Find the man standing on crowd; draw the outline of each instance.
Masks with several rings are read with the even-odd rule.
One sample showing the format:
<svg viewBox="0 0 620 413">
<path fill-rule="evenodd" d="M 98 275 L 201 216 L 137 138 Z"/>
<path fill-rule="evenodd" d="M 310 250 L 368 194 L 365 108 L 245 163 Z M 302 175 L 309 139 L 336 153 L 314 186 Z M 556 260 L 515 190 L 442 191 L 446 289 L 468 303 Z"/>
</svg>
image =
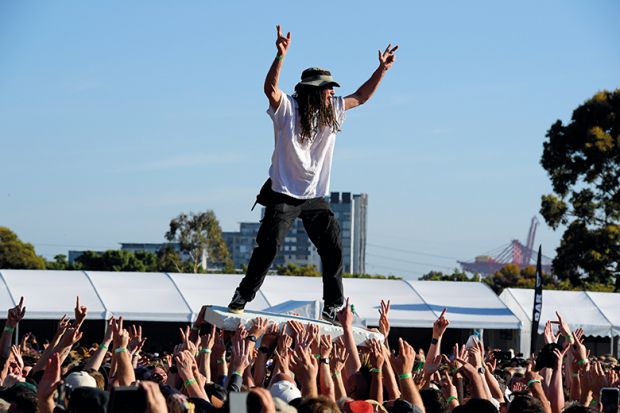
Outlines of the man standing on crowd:
<svg viewBox="0 0 620 413">
<path fill-rule="evenodd" d="M 284 238 L 295 219 L 301 218 L 308 236 L 316 247 L 321 258 L 322 266 L 324 308 L 322 318 L 331 322 L 336 321 L 336 313 L 344 302 L 342 282 L 342 245 L 339 225 L 325 198 L 329 193 L 331 165 L 336 135 L 344 119 L 345 111 L 365 103 L 374 93 L 386 72 L 394 63 L 396 47 L 389 45 L 383 52 L 379 51 L 379 66 L 368 80 L 354 93 L 345 97 L 336 97 L 333 88 L 340 86 L 328 71 L 317 67 L 304 70 L 292 96 L 286 95 L 279 89 L 278 82 L 283 62 L 291 42 L 290 31 L 285 37 L 277 25 L 277 53 L 265 80 L 264 91 L 269 101 L 268 113 L 274 123 L 275 145 L 269 172 L 270 178 L 263 187 L 256 201 L 267 207 L 256 238 L 257 246 L 253 251 L 246 273 L 228 306 L 229 312 L 242 313 L 246 303 L 252 300 L 262 284 Z"/>
</svg>

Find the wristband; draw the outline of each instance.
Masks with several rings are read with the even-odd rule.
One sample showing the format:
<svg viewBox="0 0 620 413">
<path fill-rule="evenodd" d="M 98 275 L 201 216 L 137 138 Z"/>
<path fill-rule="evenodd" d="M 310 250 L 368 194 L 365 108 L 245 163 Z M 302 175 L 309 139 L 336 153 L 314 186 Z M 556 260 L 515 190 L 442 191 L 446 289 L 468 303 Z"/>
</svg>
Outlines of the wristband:
<svg viewBox="0 0 620 413">
<path fill-rule="evenodd" d="M 577 363 L 577 364 L 582 365 L 584 365 L 588 363 L 588 359 L 580 359 L 582 360 L 578 360 Z"/>
<path fill-rule="evenodd" d="M 194 379 L 187 379 L 184 383 L 185 386 L 189 386 L 193 384 L 197 384 L 197 381 Z"/>
<path fill-rule="evenodd" d="M 590 406 L 596 406 L 597 404 L 598 403 L 596 399 L 592 398 L 591 403 L 590 401 Z"/>
<path fill-rule="evenodd" d="M 574 339 L 572 335 L 565 335 L 564 338 L 572 344 L 574 341 Z"/>
<path fill-rule="evenodd" d="M 258 351 L 264 354 L 268 354 L 269 352 L 269 348 L 265 346 L 260 346 L 258 350 L 260 350 Z"/>
<path fill-rule="evenodd" d="M 226 363 L 226 360 L 222 358 L 223 359 L 218 359 L 216 360 L 216 364 L 222 364 Z"/>
<path fill-rule="evenodd" d="M 372 368 L 368 371 L 370 371 L 370 373 L 381 373 L 382 371 L 382 369 L 380 368 Z"/>
<path fill-rule="evenodd" d="M 100 344 L 99 347 L 99 349 L 106 350 L 108 349 L 108 346 L 104 344 Z"/>
<path fill-rule="evenodd" d="M 334 377 L 340 377 L 341 373 L 338 371 L 334 371 L 333 374 Z"/>
<path fill-rule="evenodd" d="M 236 375 L 241 377 L 243 376 L 241 372 L 235 371 L 231 373 L 233 374 L 231 375 Z"/>
<path fill-rule="evenodd" d="M 398 376 L 399 380 L 411 378 L 412 376 L 412 374 L 410 373 L 403 373 L 405 374 L 401 374 Z"/>
<path fill-rule="evenodd" d="M 127 349 L 124 347 L 119 347 L 114 350 L 115 353 L 118 353 L 127 352 Z"/>
<path fill-rule="evenodd" d="M 315 354 L 313 355 L 316 359 L 320 359 L 321 357 L 321 355 L 319 354 Z"/>
<path fill-rule="evenodd" d="M 275 60 L 282 61 L 284 58 L 284 56 L 280 55 L 276 55 Z"/>
<path fill-rule="evenodd" d="M 437 345 L 438 343 L 438 339 L 433 337 L 431 340 L 431 345 Z"/>
<path fill-rule="evenodd" d="M 448 404 L 453 400 L 457 400 L 458 402 L 457 397 L 458 396 L 451 396 L 447 398 L 446 401 Z"/>
<path fill-rule="evenodd" d="M 319 362 L 323 364 L 328 365 L 330 364 L 330 362 L 329 358 L 321 358 L 320 357 Z"/>
<path fill-rule="evenodd" d="M 531 386 L 533 384 L 537 383 L 541 383 L 541 381 L 537 379 L 533 379 L 527 382 L 527 387 Z"/>
<path fill-rule="evenodd" d="M 5 328 L 4 326 L 4 331 L 12 333 L 13 331 L 14 333 L 15 328 L 13 327 L 6 326 Z"/>
<path fill-rule="evenodd" d="M 202 350 L 201 348 L 199 352 L 201 353 L 205 353 L 210 354 L 212 352 L 211 349 L 207 348 L 203 348 Z"/>
</svg>

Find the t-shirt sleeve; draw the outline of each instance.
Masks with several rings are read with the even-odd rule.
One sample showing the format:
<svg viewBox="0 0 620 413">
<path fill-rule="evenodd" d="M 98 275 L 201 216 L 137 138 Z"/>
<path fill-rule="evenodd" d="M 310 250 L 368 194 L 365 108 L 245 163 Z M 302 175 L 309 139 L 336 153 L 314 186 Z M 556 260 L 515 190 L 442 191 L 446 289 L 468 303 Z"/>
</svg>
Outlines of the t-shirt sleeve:
<svg viewBox="0 0 620 413">
<path fill-rule="evenodd" d="M 267 113 L 271 118 L 275 125 L 281 125 L 292 117 L 292 103 L 291 101 L 292 97 L 282 93 L 279 106 L 275 109 L 269 106 Z"/>
<path fill-rule="evenodd" d="M 345 107 L 344 98 L 340 96 L 334 98 L 334 108 L 337 121 L 340 126 L 341 126 L 345 119 Z"/>
</svg>

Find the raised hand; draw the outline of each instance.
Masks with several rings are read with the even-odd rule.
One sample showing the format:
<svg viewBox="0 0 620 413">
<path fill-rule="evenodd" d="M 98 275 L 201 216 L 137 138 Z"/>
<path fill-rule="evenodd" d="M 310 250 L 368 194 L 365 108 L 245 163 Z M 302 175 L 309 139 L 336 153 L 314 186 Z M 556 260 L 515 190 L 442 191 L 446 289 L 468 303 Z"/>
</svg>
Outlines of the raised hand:
<svg viewBox="0 0 620 413">
<path fill-rule="evenodd" d="M 331 369 L 335 372 L 340 373 L 344 367 L 349 355 L 348 356 L 347 350 L 345 346 L 336 342 L 334 345 L 332 352 L 332 356 L 330 359 Z"/>
<path fill-rule="evenodd" d="M 350 307 L 349 302 L 349 298 L 347 297 L 344 307 L 337 313 L 337 317 L 343 328 L 350 329 L 352 325 L 353 318 L 353 314 Z"/>
<path fill-rule="evenodd" d="M 395 60 L 395 56 L 394 52 L 398 49 L 398 45 L 392 47 L 391 42 L 382 53 L 380 49 L 378 52 L 380 67 L 384 70 L 390 69 L 393 64 Z"/>
<path fill-rule="evenodd" d="M 390 300 L 387 301 L 387 303 L 383 300 L 381 300 L 379 312 L 380 316 L 379 323 L 379 332 L 387 339 L 390 329 L 390 323 L 388 317 L 390 306 Z"/>
<path fill-rule="evenodd" d="M 444 308 L 440 316 L 433 324 L 433 338 L 438 339 L 442 337 L 449 324 L 448 320 L 445 316 L 445 314 L 447 310 L 448 309 Z"/>
<path fill-rule="evenodd" d="M 87 313 L 87 307 L 82 305 L 80 305 L 80 300 L 78 295 L 76 298 L 76 305 L 74 309 L 75 321 L 75 325 L 79 327 L 82 324 L 86 317 Z"/>
<path fill-rule="evenodd" d="M 397 374 L 407 374 L 412 372 L 414 362 L 415 358 L 415 351 L 412 346 L 405 341 L 399 338 L 399 354 L 396 356 L 392 356 L 392 362 L 394 369 Z"/>
<path fill-rule="evenodd" d="M 140 350 L 143 346 L 147 339 L 148 338 L 142 336 L 142 327 L 140 326 L 137 327 L 133 324 L 129 333 L 130 341 L 129 339 L 128 349 L 132 354 Z"/>
<path fill-rule="evenodd" d="M 216 331 L 216 326 L 212 325 L 209 333 L 200 336 L 200 347 L 203 349 L 207 349 L 211 350 L 213 348 L 217 334 Z"/>
<path fill-rule="evenodd" d="M 146 406 L 145 413 L 167 413 L 168 411 L 166 400 L 161 392 L 158 384 L 154 382 L 150 381 L 140 381 L 138 385 L 142 388 L 145 396 Z"/>
<path fill-rule="evenodd" d="M 381 369 L 384 363 L 384 359 L 382 345 L 378 340 L 374 339 L 370 339 L 368 342 L 370 349 L 369 357 L 372 368 Z"/>
<path fill-rule="evenodd" d="M 291 33 L 287 32 L 286 38 L 282 33 L 280 24 L 276 26 L 277 33 L 276 47 L 278 51 L 278 55 L 284 57 L 287 52 L 291 42 Z"/>
<path fill-rule="evenodd" d="M 557 340 L 560 333 L 558 331 L 558 335 L 554 334 L 553 329 L 552 322 L 548 320 L 545 325 L 544 332 L 544 338 L 545 344 L 553 343 L 557 343 Z"/>
<path fill-rule="evenodd" d="M 332 340 L 330 335 L 321 335 L 320 338 L 320 347 L 319 345 L 320 350 L 319 353 L 321 358 L 329 358 L 333 348 Z"/>
<path fill-rule="evenodd" d="M 25 314 L 26 308 L 23 304 L 24 299 L 22 295 L 18 304 L 14 307 L 8 310 L 7 320 L 6 323 L 8 327 L 14 327 L 24 318 Z"/>
<path fill-rule="evenodd" d="M 269 325 L 269 321 L 265 318 L 260 317 L 256 317 L 252 322 L 252 326 L 248 332 L 249 335 L 258 338 L 262 337 Z"/>
<path fill-rule="evenodd" d="M 37 389 L 37 396 L 40 402 L 48 403 L 51 402 L 53 407 L 52 397 L 56 388 L 61 382 L 61 365 L 59 353 L 53 353 L 47 361 L 47 365 Z"/>
</svg>

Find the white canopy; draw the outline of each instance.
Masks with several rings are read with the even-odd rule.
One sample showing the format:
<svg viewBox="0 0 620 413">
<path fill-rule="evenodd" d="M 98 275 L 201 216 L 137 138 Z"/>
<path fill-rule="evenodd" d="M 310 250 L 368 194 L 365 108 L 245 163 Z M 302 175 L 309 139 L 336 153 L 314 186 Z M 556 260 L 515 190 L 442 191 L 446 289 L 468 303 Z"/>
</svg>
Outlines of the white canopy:
<svg viewBox="0 0 620 413">
<path fill-rule="evenodd" d="M 543 290 L 543 301 L 541 318 L 537 332 L 542 335 L 546 320 L 557 320 L 556 311 L 567 321 L 571 329 L 582 328 L 586 336 L 611 336 L 614 328 L 619 329 L 620 325 L 614 326 L 603 312 L 599 304 L 607 306 L 607 311 L 618 313 L 620 309 L 620 294 L 608 293 L 592 293 L 581 291 L 569 291 Z M 520 289 L 506 288 L 499 297 L 526 326 L 531 326 L 532 311 L 534 296 L 534 289 Z M 602 299 L 598 294 L 603 294 Z M 598 302 L 592 298 L 598 298 Z M 620 318 L 614 315 L 616 319 Z"/>
<path fill-rule="evenodd" d="M 58 319 L 64 314 L 72 315 L 76 296 L 80 296 L 81 304 L 88 306 L 90 320 L 103 320 L 114 314 L 130 320 L 183 322 L 194 319 L 203 303 L 226 307 L 242 277 L 240 275 L 114 272 L 77 271 L 9 270 L 0 270 L 0 308 L 11 308 L 24 296 L 28 319 Z M 520 322 L 485 284 L 470 282 L 446 282 L 364 279 L 343 279 L 345 294 L 355 306 L 359 317 L 368 325 L 378 325 L 380 299 L 391 300 L 390 322 L 393 327 L 408 327 L 429 328 L 445 306 L 453 328 L 520 329 Z M 287 302 L 314 302 L 322 299 L 323 286 L 321 277 L 268 276 L 259 292 L 247 308 L 260 311 Z"/>
</svg>

